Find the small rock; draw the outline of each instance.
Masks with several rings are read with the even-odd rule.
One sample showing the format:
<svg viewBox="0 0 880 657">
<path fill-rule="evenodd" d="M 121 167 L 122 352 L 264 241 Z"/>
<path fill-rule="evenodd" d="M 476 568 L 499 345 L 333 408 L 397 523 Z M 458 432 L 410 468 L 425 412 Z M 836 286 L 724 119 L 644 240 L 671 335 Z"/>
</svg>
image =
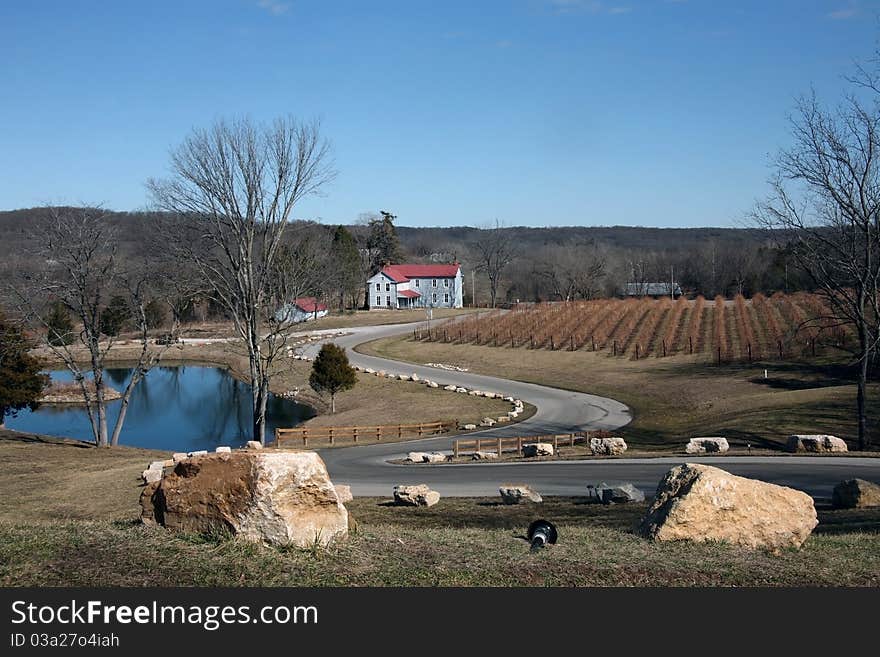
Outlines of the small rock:
<svg viewBox="0 0 880 657">
<path fill-rule="evenodd" d="M 439 493 L 430 489 L 427 485 L 422 484 L 418 485 L 398 485 L 393 488 L 393 496 L 396 504 L 410 506 L 432 506 L 438 502 L 440 498 Z"/>
<path fill-rule="evenodd" d="M 880 507 L 880 485 L 861 479 L 856 478 L 842 482 L 835 486 L 832 493 L 832 503 L 835 508 L 861 508 Z"/>
<path fill-rule="evenodd" d="M 349 502 L 353 500 L 353 496 L 349 485 L 337 484 L 334 487 L 336 491 L 337 497 L 339 502 L 343 504 Z"/>
<path fill-rule="evenodd" d="M 408 455 L 407 460 L 414 463 L 421 463 L 426 462 L 428 454 L 424 452 L 410 452 Z"/>
<path fill-rule="evenodd" d="M 249 441 L 245 444 L 246 449 L 252 449 L 257 450 L 262 449 L 262 445 L 260 441 Z"/>
<path fill-rule="evenodd" d="M 505 415 L 506 416 L 498 416 L 496 422 L 500 423 L 509 422 L 511 418 Z"/>
<path fill-rule="evenodd" d="M 713 453 L 721 453 L 729 451 L 728 441 L 723 437 L 699 437 L 690 439 L 685 449 L 686 453 L 690 454 Z"/>
<path fill-rule="evenodd" d="M 494 399 L 496 396 L 496 394 L 491 392 L 484 392 L 483 395 L 485 398 Z"/>
<path fill-rule="evenodd" d="M 173 463 L 175 464 L 182 461 L 187 459 L 188 457 L 187 453 L 183 453 L 177 452 L 179 453 L 173 453 L 172 458 Z"/>
<path fill-rule="evenodd" d="M 430 463 L 438 463 L 445 462 L 447 459 L 446 455 L 440 452 L 434 452 L 426 454 L 425 462 Z"/>
<path fill-rule="evenodd" d="M 428 381 L 426 385 L 430 388 L 438 388 L 439 386 L 436 382 L 432 381 Z"/>
<path fill-rule="evenodd" d="M 150 463 L 147 469 L 152 470 L 157 470 L 161 471 L 165 466 L 165 460 L 161 461 L 154 461 Z"/>
<path fill-rule="evenodd" d="M 523 454 L 525 457 L 548 456 L 552 456 L 554 453 L 553 445 L 549 443 L 537 443 L 531 443 L 522 445 Z"/>
<path fill-rule="evenodd" d="M 495 452 L 483 451 L 476 451 L 472 453 L 472 460 L 490 460 L 497 459 L 499 455 Z"/>
<path fill-rule="evenodd" d="M 604 484 L 597 485 L 597 494 L 600 500 L 604 504 L 638 502 L 643 502 L 645 499 L 644 493 L 632 484 L 628 482 L 615 486 L 608 486 Z"/>
<path fill-rule="evenodd" d="M 207 450 L 196 450 L 198 451 L 194 451 L 188 452 L 188 457 L 192 458 L 193 457 L 197 457 L 204 456 L 208 454 Z"/>
<path fill-rule="evenodd" d="M 456 390 L 456 392 L 461 393 L 469 393 L 468 389 L 463 387 L 457 387 Z"/>
<path fill-rule="evenodd" d="M 414 382 L 418 382 L 421 380 L 419 376 L 415 373 L 413 373 L 410 378 L 410 380 Z"/>
<path fill-rule="evenodd" d="M 494 426 L 495 422 L 493 419 L 486 417 L 488 418 L 482 418 L 484 419 L 480 422 L 480 426 L 485 427 L 490 427 Z"/>
<path fill-rule="evenodd" d="M 374 369 L 370 368 L 366 368 L 365 370 L 364 368 L 364 373 L 369 374 L 374 374 L 376 373 Z"/>
<path fill-rule="evenodd" d="M 512 396 L 508 396 L 503 398 L 503 400 L 507 402 L 512 403 L 514 402 L 514 398 Z"/>
<path fill-rule="evenodd" d="M 461 427 L 465 430 L 472 430 L 477 429 L 476 424 L 470 423 L 469 424 L 465 424 Z"/>
<path fill-rule="evenodd" d="M 147 469 L 142 472 L 142 477 L 143 481 L 147 484 L 158 482 L 162 479 L 163 475 L 163 469 Z"/>
<path fill-rule="evenodd" d="M 786 448 L 788 452 L 797 452 L 801 451 L 810 452 L 847 452 L 847 446 L 844 440 L 837 437 L 829 435 L 793 435 L 788 438 Z"/>
<path fill-rule="evenodd" d="M 215 453 L 231 453 L 231 447 L 227 446 L 219 446 L 215 449 Z"/>
<path fill-rule="evenodd" d="M 453 391 L 453 392 L 457 390 L 457 387 L 454 385 L 446 385 L 445 387 L 444 385 L 444 390 L 449 391 Z"/>
<path fill-rule="evenodd" d="M 593 454 L 598 455 L 619 455 L 624 453 L 627 449 L 627 445 L 623 438 L 618 437 L 598 438 L 590 438 L 590 448 Z"/>
<path fill-rule="evenodd" d="M 542 503 L 542 496 L 525 484 L 502 484 L 499 490 L 502 500 L 506 504 L 518 504 L 523 502 Z"/>
</svg>

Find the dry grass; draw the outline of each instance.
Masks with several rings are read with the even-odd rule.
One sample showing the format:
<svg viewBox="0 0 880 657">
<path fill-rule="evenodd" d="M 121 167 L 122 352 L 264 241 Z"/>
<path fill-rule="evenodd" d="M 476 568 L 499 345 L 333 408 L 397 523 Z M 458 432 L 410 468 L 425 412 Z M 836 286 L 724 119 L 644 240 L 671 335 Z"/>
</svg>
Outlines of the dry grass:
<svg viewBox="0 0 880 657">
<path fill-rule="evenodd" d="M 485 346 L 416 342 L 404 336 L 374 341 L 358 348 L 365 353 L 416 363 L 436 361 L 467 367 L 474 372 L 612 397 L 628 405 L 634 412 L 634 421 L 620 433 L 644 449 L 668 448 L 671 442 L 680 443 L 695 435 L 724 435 L 734 445 L 777 449 L 791 433 L 832 433 L 853 442 L 857 434 L 855 419 L 855 387 L 847 369 L 833 363 L 778 362 L 715 366 L 695 357 L 648 358 L 637 361 L 610 357 L 603 353 L 494 348 Z M 880 386 L 872 385 L 870 399 L 877 399 Z M 875 405 L 868 418 L 878 418 Z M 768 368 L 769 379 L 763 379 L 763 368 Z M 868 428 L 876 434 L 876 420 Z"/>
</svg>

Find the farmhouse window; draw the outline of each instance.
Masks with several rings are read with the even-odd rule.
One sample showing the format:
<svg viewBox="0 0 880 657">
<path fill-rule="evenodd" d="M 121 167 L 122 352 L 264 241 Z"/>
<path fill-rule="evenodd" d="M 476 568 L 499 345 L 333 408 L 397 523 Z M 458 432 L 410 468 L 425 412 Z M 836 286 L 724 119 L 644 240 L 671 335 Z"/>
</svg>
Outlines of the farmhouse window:
<svg viewBox="0 0 880 657">
<path fill-rule="evenodd" d="M 376 305 L 379 306 L 381 305 L 381 296 L 377 296 L 376 299 Z"/>
<path fill-rule="evenodd" d="M 432 296 L 432 300 L 435 304 L 437 301 L 437 295 L 435 292 Z"/>
<path fill-rule="evenodd" d="M 449 303 L 449 294 L 447 293 L 445 294 L 444 295 L 444 303 Z"/>
<path fill-rule="evenodd" d="M 432 279 L 432 287 L 437 287 L 437 279 Z"/>
<path fill-rule="evenodd" d="M 380 283 L 377 282 L 375 285 L 376 285 L 376 291 L 380 291 L 381 288 Z"/>
<path fill-rule="evenodd" d="M 419 287 L 420 286 L 419 283 L 419 279 L 415 279 L 415 287 Z"/>
<path fill-rule="evenodd" d="M 386 283 L 385 286 L 385 291 L 388 292 L 390 291 L 390 283 Z"/>
<path fill-rule="evenodd" d="M 386 305 L 390 306 L 391 304 L 391 298 L 390 296 L 386 296 Z"/>
<path fill-rule="evenodd" d="M 448 288 L 449 286 L 449 279 L 447 278 L 448 279 L 444 279 L 444 287 Z"/>
</svg>

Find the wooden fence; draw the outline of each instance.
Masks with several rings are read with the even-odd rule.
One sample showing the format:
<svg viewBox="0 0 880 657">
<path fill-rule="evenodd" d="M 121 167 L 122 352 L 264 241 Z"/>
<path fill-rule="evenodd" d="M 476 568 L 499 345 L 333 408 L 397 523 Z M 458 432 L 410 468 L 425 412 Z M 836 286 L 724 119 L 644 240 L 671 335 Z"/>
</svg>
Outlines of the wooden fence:
<svg viewBox="0 0 880 657">
<path fill-rule="evenodd" d="M 380 441 L 392 438 L 400 439 L 406 436 L 421 436 L 440 434 L 459 429 L 460 425 L 458 420 L 409 424 L 342 427 L 318 427 L 276 428 L 275 433 L 275 447 L 281 447 L 286 442 L 294 442 L 303 447 L 309 447 L 309 441 L 324 441 L 332 445 L 340 441 L 357 443 L 361 441 Z"/>
<path fill-rule="evenodd" d="M 458 439 L 453 442 L 453 457 L 458 457 L 463 453 L 479 451 L 486 449 L 496 451 L 500 457 L 503 452 L 517 452 L 522 454 L 523 445 L 540 442 L 552 444 L 556 453 L 560 445 L 573 447 L 578 442 L 589 442 L 590 433 L 568 433 L 562 434 L 506 438 Z"/>
</svg>

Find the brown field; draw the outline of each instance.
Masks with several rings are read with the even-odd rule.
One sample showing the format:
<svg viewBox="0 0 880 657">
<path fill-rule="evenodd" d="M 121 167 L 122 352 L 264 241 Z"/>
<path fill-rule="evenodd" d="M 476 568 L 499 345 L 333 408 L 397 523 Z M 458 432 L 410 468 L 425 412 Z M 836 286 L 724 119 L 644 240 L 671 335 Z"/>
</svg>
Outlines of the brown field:
<svg viewBox="0 0 880 657">
<path fill-rule="evenodd" d="M 475 317 L 466 317 L 452 324 L 416 334 L 424 340 L 511 348 L 576 351 L 581 350 L 605 352 L 634 359 L 701 354 L 717 361 L 736 361 L 783 360 L 826 353 L 830 346 L 844 344 L 853 338 L 848 331 L 820 318 L 828 315 L 825 301 L 817 295 L 802 293 L 787 295 L 778 293 L 768 298 L 760 294 L 748 301 L 740 296 L 729 302 L 720 297 L 710 303 L 701 297 L 691 301 L 681 296 L 675 303 L 670 299 L 606 299 L 578 302 L 522 305 L 509 312 L 485 312 Z"/>
</svg>

